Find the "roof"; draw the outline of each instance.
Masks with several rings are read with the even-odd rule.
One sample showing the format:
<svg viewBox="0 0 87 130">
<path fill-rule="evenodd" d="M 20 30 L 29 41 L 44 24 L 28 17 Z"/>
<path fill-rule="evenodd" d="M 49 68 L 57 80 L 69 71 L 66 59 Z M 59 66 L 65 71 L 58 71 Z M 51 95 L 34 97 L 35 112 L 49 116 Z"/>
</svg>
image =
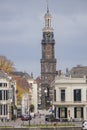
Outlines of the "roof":
<svg viewBox="0 0 87 130">
<path fill-rule="evenodd" d="M 87 76 L 87 66 L 83 66 L 77 65 L 79 66 L 73 67 L 70 71 L 70 73 L 72 77 L 80 77 Z"/>
<path fill-rule="evenodd" d="M 2 70 L 0 70 L 0 78 L 3 78 L 10 79 L 9 75 Z"/>
<path fill-rule="evenodd" d="M 28 73 L 19 71 L 15 71 L 11 73 L 13 74 L 11 75 L 18 76 L 24 77 L 28 79 L 32 79 L 32 78 Z"/>
</svg>

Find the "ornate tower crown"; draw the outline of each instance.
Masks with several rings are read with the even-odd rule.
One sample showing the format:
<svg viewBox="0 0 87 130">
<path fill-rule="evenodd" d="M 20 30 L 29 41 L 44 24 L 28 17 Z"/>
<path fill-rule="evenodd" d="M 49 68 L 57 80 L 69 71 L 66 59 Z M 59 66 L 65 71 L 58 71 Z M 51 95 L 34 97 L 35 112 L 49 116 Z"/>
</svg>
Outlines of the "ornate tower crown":
<svg viewBox="0 0 87 130">
<path fill-rule="evenodd" d="M 51 26 L 51 21 L 52 17 L 49 11 L 48 2 L 47 4 L 47 11 L 44 17 L 45 21 L 45 25 L 43 29 L 43 32 L 53 32 L 53 28 Z"/>
</svg>

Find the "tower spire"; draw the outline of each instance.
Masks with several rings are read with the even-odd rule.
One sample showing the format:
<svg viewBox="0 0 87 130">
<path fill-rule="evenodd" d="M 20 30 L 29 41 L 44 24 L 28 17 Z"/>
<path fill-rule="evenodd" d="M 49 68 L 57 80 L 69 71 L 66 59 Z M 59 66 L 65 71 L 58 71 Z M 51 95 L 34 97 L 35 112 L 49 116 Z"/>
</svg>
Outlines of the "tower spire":
<svg viewBox="0 0 87 130">
<path fill-rule="evenodd" d="M 49 13 L 49 9 L 48 0 L 46 0 L 47 4 L 47 13 Z"/>
</svg>

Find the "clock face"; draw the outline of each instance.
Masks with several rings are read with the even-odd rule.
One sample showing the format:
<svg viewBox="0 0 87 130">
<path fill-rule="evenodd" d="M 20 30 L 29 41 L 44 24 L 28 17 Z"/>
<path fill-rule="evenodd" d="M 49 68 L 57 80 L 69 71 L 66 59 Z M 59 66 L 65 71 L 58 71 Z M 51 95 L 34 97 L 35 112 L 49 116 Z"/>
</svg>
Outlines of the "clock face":
<svg viewBox="0 0 87 130">
<path fill-rule="evenodd" d="M 45 34 L 45 38 L 46 40 L 50 40 L 51 35 L 50 32 L 46 32 Z"/>
<path fill-rule="evenodd" d="M 46 36 L 47 34 L 47 37 L 50 37 L 50 32 L 47 32 Z"/>
<path fill-rule="evenodd" d="M 53 32 L 45 32 L 43 33 L 43 37 L 46 41 L 50 41 L 53 40 L 54 34 L 53 36 Z"/>
</svg>

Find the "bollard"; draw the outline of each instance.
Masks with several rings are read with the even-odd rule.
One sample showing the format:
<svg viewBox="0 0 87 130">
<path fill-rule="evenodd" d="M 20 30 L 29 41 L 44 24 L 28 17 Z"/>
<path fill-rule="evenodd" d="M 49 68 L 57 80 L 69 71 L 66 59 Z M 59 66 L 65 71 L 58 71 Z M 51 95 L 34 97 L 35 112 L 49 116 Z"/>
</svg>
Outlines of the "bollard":
<svg viewBox="0 0 87 130">
<path fill-rule="evenodd" d="M 56 128 L 56 122 L 54 122 L 54 128 Z"/>
</svg>

